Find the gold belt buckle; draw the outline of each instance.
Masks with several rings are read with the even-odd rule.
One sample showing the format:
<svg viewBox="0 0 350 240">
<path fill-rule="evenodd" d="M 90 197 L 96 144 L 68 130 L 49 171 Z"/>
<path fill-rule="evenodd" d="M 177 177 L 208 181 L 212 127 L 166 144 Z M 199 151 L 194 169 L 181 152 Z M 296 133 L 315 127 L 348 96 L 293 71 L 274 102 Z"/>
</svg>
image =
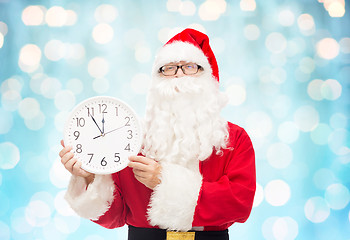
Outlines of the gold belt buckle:
<svg viewBox="0 0 350 240">
<path fill-rule="evenodd" d="M 167 236 L 166 240 L 194 240 L 195 238 L 195 232 L 179 232 L 171 231 L 167 231 Z"/>
</svg>

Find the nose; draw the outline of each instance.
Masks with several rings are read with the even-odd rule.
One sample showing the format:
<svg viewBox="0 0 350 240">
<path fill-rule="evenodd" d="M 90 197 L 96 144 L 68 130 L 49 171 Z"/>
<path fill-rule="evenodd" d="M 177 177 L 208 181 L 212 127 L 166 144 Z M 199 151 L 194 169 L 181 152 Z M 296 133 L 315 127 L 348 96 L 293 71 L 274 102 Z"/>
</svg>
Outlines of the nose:
<svg viewBox="0 0 350 240">
<path fill-rule="evenodd" d="M 184 76 L 185 75 L 181 67 L 179 69 L 178 67 L 177 73 L 175 75 L 176 78 L 179 78 Z"/>
</svg>

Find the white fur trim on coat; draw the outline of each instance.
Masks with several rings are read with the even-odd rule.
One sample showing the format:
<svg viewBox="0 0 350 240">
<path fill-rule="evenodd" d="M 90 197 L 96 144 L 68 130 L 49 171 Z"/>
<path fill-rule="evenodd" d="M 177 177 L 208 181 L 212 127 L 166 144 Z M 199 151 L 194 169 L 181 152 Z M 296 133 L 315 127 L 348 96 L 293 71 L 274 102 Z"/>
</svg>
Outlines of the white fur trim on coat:
<svg viewBox="0 0 350 240">
<path fill-rule="evenodd" d="M 156 74 L 159 70 L 159 68 L 171 62 L 178 62 L 183 61 L 192 62 L 202 66 L 204 70 L 209 70 L 212 75 L 212 70 L 207 58 L 201 49 L 188 42 L 174 41 L 173 43 L 167 44 L 158 51 L 153 67 L 152 74 Z"/>
<path fill-rule="evenodd" d="M 84 218 L 89 219 L 96 220 L 108 210 L 114 198 L 113 196 L 115 187 L 111 175 L 96 175 L 94 181 L 87 186 L 84 178 L 82 177 L 72 175 L 65 197 L 66 200 L 74 211 L 80 216 Z"/>
<path fill-rule="evenodd" d="M 202 177 L 198 169 L 194 171 L 177 164 L 167 163 L 161 163 L 162 168 L 161 179 L 161 183 L 155 188 L 150 200 L 148 212 L 148 218 L 152 226 L 153 225 L 165 229 L 181 231 L 187 231 L 191 229 L 195 210 L 202 183 Z"/>
</svg>

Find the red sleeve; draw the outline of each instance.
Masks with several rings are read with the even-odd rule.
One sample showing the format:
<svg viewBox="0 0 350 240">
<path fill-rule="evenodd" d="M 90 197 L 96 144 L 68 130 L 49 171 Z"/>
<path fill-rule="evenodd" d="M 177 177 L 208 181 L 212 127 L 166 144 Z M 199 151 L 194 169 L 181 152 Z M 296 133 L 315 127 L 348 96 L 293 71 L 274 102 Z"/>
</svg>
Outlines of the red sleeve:
<svg viewBox="0 0 350 240">
<path fill-rule="evenodd" d="M 230 128 L 230 141 L 229 145 L 233 146 L 234 150 L 225 149 L 223 157 L 225 164 L 223 174 L 215 181 L 206 181 L 204 177 L 194 216 L 193 226 L 229 226 L 235 222 L 245 222 L 249 216 L 252 208 L 256 186 L 255 157 L 254 150 L 250 138 L 243 128 L 237 129 L 237 125 L 232 129 L 233 124 L 229 124 Z"/>
<path fill-rule="evenodd" d="M 116 173 L 112 175 L 112 177 L 115 185 L 114 198 L 114 199 L 110 207 L 98 220 L 94 220 L 94 222 L 106 228 L 112 229 L 115 228 L 124 226 L 126 222 L 126 206 L 122 195 L 119 186 L 119 178 L 118 173 Z"/>
</svg>

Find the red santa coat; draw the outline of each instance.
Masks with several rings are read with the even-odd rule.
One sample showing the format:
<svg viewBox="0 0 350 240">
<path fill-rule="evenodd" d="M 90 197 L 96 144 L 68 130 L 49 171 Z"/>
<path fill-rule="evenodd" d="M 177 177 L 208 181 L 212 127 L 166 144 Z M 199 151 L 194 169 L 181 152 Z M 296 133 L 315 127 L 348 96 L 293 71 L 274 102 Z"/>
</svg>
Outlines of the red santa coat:
<svg viewBox="0 0 350 240">
<path fill-rule="evenodd" d="M 120 227 L 126 224 L 138 227 L 150 228 L 157 227 L 168 229 L 186 231 L 192 228 L 199 229 L 206 231 L 225 230 L 234 223 L 246 221 L 250 214 L 253 202 L 256 186 L 255 159 L 254 150 L 250 138 L 244 129 L 229 122 L 229 142 L 227 149 L 223 149 L 222 154 L 218 155 L 214 153 L 204 161 L 200 161 L 198 171 L 174 164 L 162 163 L 162 182 L 152 191 L 136 180 L 132 171 L 129 167 L 111 176 L 96 176 L 95 181 L 86 188 L 84 180 L 79 177 L 72 177 L 71 181 L 66 194 L 66 200 L 80 216 L 91 219 L 102 226 L 108 228 Z"/>
</svg>

